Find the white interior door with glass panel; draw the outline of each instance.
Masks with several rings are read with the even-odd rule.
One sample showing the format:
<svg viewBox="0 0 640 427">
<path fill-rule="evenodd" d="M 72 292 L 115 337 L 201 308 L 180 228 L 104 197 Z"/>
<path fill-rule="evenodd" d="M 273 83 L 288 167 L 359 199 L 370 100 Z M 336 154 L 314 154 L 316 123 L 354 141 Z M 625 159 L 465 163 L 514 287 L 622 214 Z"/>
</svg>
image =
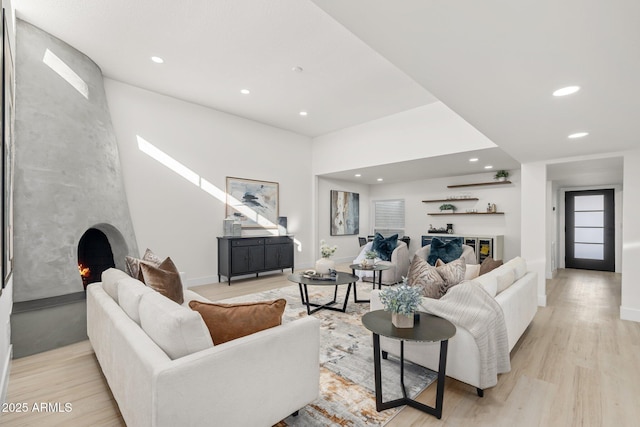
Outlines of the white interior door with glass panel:
<svg viewBox="0 0 640 427">
<path fill-rule="evenodd" d="M 565 192 L 565 239 L 566 245 L 565 252 L 566 256 L 565 263 L 566 268 L 572 268 L 607 271 L 615 271 L 615 244 L 614 227 L 615 223 L 614 206 L 614 189 L 593 190 L 570 192 Z"/>
</svg>

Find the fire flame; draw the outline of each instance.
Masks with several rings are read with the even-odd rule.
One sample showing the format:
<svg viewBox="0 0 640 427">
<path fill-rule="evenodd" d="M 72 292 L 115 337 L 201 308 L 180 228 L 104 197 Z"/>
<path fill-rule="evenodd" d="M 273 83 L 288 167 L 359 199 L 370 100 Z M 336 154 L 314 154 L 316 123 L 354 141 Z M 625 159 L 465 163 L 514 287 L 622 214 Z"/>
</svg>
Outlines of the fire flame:
<svg viewBox="0 0 640 427">
<path fill-rule="evenodd" d="M 89 277 L 90 273 L 90 268 L 86 267 L 85 267 L 81 264 L 79 264 L 78 267 L 79 272 L 81 276 L 81 277 L 85 278 Z"/>
</svg>

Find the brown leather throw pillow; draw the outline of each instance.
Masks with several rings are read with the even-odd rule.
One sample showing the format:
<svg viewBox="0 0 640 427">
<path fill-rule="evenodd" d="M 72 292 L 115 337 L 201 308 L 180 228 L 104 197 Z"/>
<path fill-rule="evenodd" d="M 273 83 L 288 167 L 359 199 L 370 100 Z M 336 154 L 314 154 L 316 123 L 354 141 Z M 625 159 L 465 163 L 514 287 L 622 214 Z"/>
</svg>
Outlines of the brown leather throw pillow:
<svg viewBox="0 0 640 427">
<path fill-rule="evenodd" d="M 163 295 L 179 304 L 184 302 L 183 288 L 178 270 L 172 260 L 168 257 L 156 267 L 146 262 L 140 262 L 140 270 L 144 279 L 145 284 Z"/>
<path fill-rule="evenodd" d="M 480 271 L 479 275 L 482 275 L 489 272 L 503 264 L 503 260 L 495 260 L 491 257 L 487 257 L 482 262 L 480 267 Z"/>
<path fill-rule="evenodd" d="M 211 335 L 214 345 L 218 345 L 222 343 L 280 325 L 286 304 L 285 298 L 271 301 L 232 304 L 216 303 L 205 303 L 194 300 L 190 301 L 189 306 L 201 315 Z"/>
</svg>

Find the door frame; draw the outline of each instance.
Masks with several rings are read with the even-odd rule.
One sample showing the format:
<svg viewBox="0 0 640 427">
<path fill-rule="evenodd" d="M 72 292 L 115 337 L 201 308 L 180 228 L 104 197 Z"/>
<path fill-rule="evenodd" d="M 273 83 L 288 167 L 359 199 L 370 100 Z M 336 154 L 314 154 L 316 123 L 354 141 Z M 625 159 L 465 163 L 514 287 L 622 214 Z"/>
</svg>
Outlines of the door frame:
<svg viewBox="0 0 640 427">
<path fill-rule="evenodd" d="M 615 229 L 614 235 L 615 237 L 615 273 L 621 273 L 622 269 L 622 213 L 623 191 L 622 185 L 616 184 L 614 185 L 605 185 L 577 187 L 563 187 L 558 189 L 559 193 L 558 203 L 560 207 L 557 222 L 557 233 L 558 231 L 556 251 L 557 263 L 558 268 L 566 269 L 565 260 L 565 248 L 566 240 L 564 232 L 566 211 L 565 200 L 566 192 L 595 190 L 614 189 Z"/>
</svg>

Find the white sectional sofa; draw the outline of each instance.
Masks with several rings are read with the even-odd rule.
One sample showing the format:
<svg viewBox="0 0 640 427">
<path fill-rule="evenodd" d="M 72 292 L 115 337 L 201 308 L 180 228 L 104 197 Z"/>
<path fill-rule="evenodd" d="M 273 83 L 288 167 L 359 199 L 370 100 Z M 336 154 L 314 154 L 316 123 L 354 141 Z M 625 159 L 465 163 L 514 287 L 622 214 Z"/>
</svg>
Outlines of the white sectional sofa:
<svg viewBox="0 0 640 427">
<path fill-rule="evenodd" d="M 87 332 L 102 370 L 127 425 L 133 427 L 156 426 L 271 426 L 297 411 L 317 398 L 319 391 L 319 321 L 312 317 L 306 317 L 215 346 L 201 316 L 187 306 L 192 299 L 208 302 L 196 293 L 185 290 L 185 304 L 179 305 L 118 270 L 103 273 L 103 282 L 89 285 L 87 289 Z"/>
<path fill-rule="evenodd" d="M 506 326 L 509 352 L 511 351 L 534 317 L 537 310 L 537 273 L 526 270 L 526 262 L 521 258 L 517 257 L 505 264 L 473 280 L 479 286 L 492 296 L 502 309 Z M 481 384 L 480 373 L 480 352 L 475 340 L 469 331 L 456 324 L 456 335 L 449 340 L 447 358 L 446 375 L 475 387 L 479 396 L 483 396 L 483 391 L 487 384 Z M 420 343 L 408 342 L 404 344 L 405 359 L 426 367 L 434 371 L 438 370 L 439 355 L 440 347 L 439 343 Z M 400 355 L 400 348 L 399 341 L 381 337 L 381 347 L 383 354 L 388 353 L 396 356 Z M 371 302 L 371 310 L 378 310 L 383 309 L 379 296 L 379 291 L 372 291 Z"/>
</svg>

